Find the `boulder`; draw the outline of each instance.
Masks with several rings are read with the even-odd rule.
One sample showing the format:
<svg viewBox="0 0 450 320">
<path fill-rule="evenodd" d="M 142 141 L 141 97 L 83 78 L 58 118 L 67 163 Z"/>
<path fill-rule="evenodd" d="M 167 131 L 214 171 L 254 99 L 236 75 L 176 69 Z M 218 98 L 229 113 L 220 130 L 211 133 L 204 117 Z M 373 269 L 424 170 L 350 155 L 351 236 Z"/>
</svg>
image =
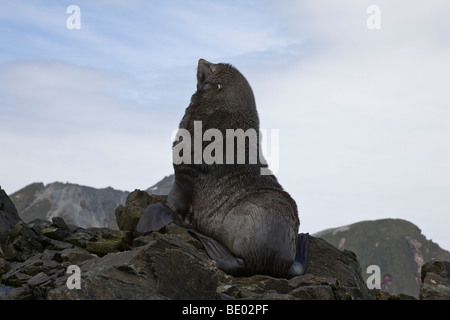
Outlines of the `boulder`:
<svg viewBox="0 0 450 320">
<path fill-rule="evenodd" d="M 20 218 L 14 205 L 5 192 L 5 191 L 0 188 L 0 257 L 13 261 L 24 261 L 43 249 L 42 245 L 39 240 L 39 235 L 25 223 Z"/>
<path fill-rule="evenodd" d="M 436 260 L 431 260 L 423 265 L 421 269 L 421 273 L 422 283 L 420 290 L 420 300 L 450 300 L 450 261 Z"/>
<path fill-rule="evenodd" d="M 48 293 L 48 299 L 214 299 L 217 286 L 218 270 L 216 264 L 204 253 L 199 251 L 192 246 L 171 235 L 155 233 L 153 239 L 147 244 L 124 252 L 108 254 L 100 258 L 90 259 L 81 265 L 81 290 L 68 290 L 66 284 L 68 276 L 62 278 L 59 282 L 59 286 Z"/>
<path fill-rule="evenodd" d="M 166 197 L 165 196 L 149 195 L 146 191 L 136 190 L 129 194 L 124 205 L 119 205 L 115 211 L 116 221 L 119 229 L 123 231 L 127 231 L 135 233 L 138 222 L 146 207 L 151 204 L 163 201 Z"/>
<path fill-rule="evenodd" d="M 0 243 L 2 243 L 6 240 L 8 232 L 21 220 L 19 216 L 16 208 L 4 190 L 0 188 Z"/>
</svg>

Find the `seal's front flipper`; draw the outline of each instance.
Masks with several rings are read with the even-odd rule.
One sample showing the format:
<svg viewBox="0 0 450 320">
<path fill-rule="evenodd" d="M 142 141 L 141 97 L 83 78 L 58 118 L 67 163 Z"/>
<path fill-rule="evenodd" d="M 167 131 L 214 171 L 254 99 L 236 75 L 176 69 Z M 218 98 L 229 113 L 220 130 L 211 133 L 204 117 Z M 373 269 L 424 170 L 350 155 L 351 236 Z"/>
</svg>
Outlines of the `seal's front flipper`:
<svg viewBox="0 0 450 320">
<path fill-rule="evenodd" d="M 202 242 L 210 258 L 217 262 L 219 268 L 232 275 L 242 275 L 246 274 L 247 268 L 246 268 L 244 260 L 235 256 L 224 246 L 217 241 L 212 238 L 208 237 L 194 229 L 190 229 L 189 231 L 196 235 L 198 239 Z"/>
<path fill-rule="evenodd" d="M 192 211 L 191 208 L 191 196 L 192 192 L 189 184 L 184 184 L 176 179 L 175 180 L 174 184 L 165 201 L 160 203 L 153 204 L 148 206 L 141 217 L 136 229 L 139 233 L 143 233 L 151 231 L 158 231 L 166 225 L 172 222 L 185 226 L 189 224 Z"/>
<path fill-rule="evenodd" d="M 288 272 L 289 277 L 292 277 L 305 274 L 308 266 L 309 260 L 309 233 L 302 233 L 298 235 L 296 246 L 297 246 L 295 260 Z"/>
<path fill-rule="evenodd" d="M 147 207 L 140 219 L 136 229 L 139 233 L 143 233 L 151 231 L 157 231 L 166 225 L 176 220 L 176 214 L 168 207 L 164 205 L 161 201 L 160 203 L 153 204 Z"/>
</svg>

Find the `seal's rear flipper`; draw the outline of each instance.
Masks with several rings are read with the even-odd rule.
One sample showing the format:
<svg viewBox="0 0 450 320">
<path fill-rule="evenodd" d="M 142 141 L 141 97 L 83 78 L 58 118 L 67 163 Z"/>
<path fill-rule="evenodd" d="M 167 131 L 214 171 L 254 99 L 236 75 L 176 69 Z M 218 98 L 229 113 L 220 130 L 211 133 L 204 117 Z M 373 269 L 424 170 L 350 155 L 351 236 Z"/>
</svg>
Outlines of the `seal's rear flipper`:
<svg viewBox="0 0 450 320">
<path fill-rule="evenodd" d="M 241 275 L 246 274 L 248 270 L 247 269 L 244 260 L 235 256 L 224 246 L 217 241 L 212 238 L 208 237 L 194 229 L 188 230 L 195 235 L 203 244 L 210 258 L 217 262 L 219 268 L 230 274 L 235 275 Z"/>
<path fill-rule="evenodd" d="M 136 228 L 139 233 L 143 233 L 151 231 L 157 231 L 166 225 L 176 220 L 176 214 L 171 209 L 160 202 L 160 203 L 153 204 L 148 206 L 142 215 Z"/>
<path fill-rule="evenodd" d="M 298 235 L 297 242 L 297 246 L 295 260 L 288 272 L 288 275 L 291 277 L 302 275 L 306 272 L 308 266 L 309 260 L 309 233 L 302 233 Z"/>
</svg>

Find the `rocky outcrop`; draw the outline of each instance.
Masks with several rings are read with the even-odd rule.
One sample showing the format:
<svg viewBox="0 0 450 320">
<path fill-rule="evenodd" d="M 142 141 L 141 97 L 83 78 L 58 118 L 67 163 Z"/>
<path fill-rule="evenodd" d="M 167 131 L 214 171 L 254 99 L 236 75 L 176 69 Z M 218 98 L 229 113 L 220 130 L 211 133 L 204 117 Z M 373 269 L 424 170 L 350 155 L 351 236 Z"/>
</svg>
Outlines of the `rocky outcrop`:
<svg viewBox="0 0 450 320">
<path fill-rule="evenodd" d="M 4 243 L 6 240 L 6 235 L 8 231 L 12 229 L 15 225 L 17 223 L 21 220 L 19 217 L 17 210 L 12 202 L 4 190 L 0 188 L 0 243 Z"/>
<path fill-rule="evenodd" d="M 424 264 L 421 269 L 422 284 L 420 290 L 420 298 L 424 300 L 450 300 L 450 261 L 433 260 Z"/>
<path fill-rule="evenodd" d="M 0 257 L 12 261 L 19 261 L 27 259 L 35 253 L 43 250 L 43 245 L 39 240 L 39 236 L 26 224 L 21 220 L 14 205 L 10 199 L 6 194 L 5 191 L 0 188 Z"/>
<path fill-rule="evenodd" d="M 249 277 L 233 277 L 218 269 L 217 264 L 209 258 L 200 241 L 188 229 L 170 224 L 158 232 L 139 234 L 134 230 L 138 220 L 147 205 L 162 199 L 137 190 L 129 195 L 125 204 L 116 208 L 116 217 L 120 230 L 112 230 L 105 228 L 82 228 L 66 224 L 62 218 L 54 217 L 52 221 L 36 220 L 26 224 L 16 217 L 16 213 L 11 206 L 3 206 L 0 218 L 2 222 L 0 237 L 6 240 L 0 253 L 0 298 L 7 299 L 219 299 L 269 299 L 273 300 L 320 299 L 377 299 L 389 297 L 378 291 L 368 290 L 355 254 L 347 250 L 341 251 L 320 238 L 310 237 L 310 261 L 307 274 L 289 279 L 275 278 L 263 275 L 256 275 Z M 22 249 L 13 245 L 18 238 L 21 242 Z M 6 195 L 2 194 L 3 203 L 8 202 Z"/>
</svg>

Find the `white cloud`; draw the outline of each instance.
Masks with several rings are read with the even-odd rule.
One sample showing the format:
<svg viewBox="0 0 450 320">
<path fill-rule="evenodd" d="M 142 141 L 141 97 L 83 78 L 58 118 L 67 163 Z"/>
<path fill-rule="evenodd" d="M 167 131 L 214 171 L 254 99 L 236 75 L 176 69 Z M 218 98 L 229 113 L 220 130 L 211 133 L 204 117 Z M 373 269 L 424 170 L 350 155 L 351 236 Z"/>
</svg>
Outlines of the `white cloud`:
<svg viewBox="0 0 450 320">
<path fill-rule="evenodd" d="M 167 112 L 149 104 L 145 101 L 143 105 L 137 101 L 147 88 L 140 86 L 139 82 L 129 75 L 82 67 L 60 62 L 16 62 L 2 66 L 0 70 L 0 89 L 2 121 L 0 147 L 3 151 L 1 157 L 1 178 L 4 188 L 9 186 L 8 192 L 12 192 L 34 181 L 52 182 L 62 180 L 98 187 L 110 186 L 130 190 L 138 187 L 144 189 L 172 170 L 170 163 L 170 134 L 177 125 L 178 120 L 174 121 Z"/>
<path fill-rule="evenodd" d="M 405 13 L 405 3 L 396 6 L 382 1 L 382 30 L 370 31 L 365 27 L 366 3 L 349 1 L 344 5 L 308 1 L 293 7 L 288 6 L 292 31 L 316 36 L 305 45 L 310 53 L 283 68 L 258 70 L 249 70 L 248 77 L 254 87 L 262 124 L 266 128 L 280 128 L 281 147 L 279 180 L 294 197 L 299 205 L 303 231 L 317 231 L 358 221 L 392 217 L 404 218 L 418 224 L 425 234 L 446 248 L 450 248 L 448 233 L 440 227 L 442 223 L 449 225 L 450 191 L 450 126 L 450 100 L 447 87 L 450 79 L 450 42 L 442 43 L 435 33 L 439 26 L 448 28 L 447 18 L 441 13 L 449 9 L 442 1 L 435 6 L 422 2 L 419 7 Z M 295 19 L 296 15 L 308 17 L 307 21 Z"/>
</svg>

